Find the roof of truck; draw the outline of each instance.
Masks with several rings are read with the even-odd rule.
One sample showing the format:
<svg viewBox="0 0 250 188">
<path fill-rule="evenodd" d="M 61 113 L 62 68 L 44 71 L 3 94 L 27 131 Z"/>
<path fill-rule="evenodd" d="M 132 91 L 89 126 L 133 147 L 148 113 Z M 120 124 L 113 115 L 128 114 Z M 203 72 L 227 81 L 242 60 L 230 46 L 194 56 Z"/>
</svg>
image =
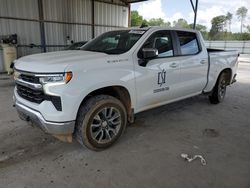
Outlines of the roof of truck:
<svg viewBox="0 0 250 188">
<path fill-rule="evenodd" d="M 132 29 L 137 30 L 144 30 L 142 31 L 149 30 L 159 30 L 163 29 L 170 30 L 185 31 L 193 32 L 197 32 L 197 30 L 191 29 L 181 28 L 175 27 L 159 26 L 152 26 L 148 27 L 141 27 L 143 28 L 137 27 L 133 27 L 127 28 L 125 29 L 134 30 Z"/>
</svg>

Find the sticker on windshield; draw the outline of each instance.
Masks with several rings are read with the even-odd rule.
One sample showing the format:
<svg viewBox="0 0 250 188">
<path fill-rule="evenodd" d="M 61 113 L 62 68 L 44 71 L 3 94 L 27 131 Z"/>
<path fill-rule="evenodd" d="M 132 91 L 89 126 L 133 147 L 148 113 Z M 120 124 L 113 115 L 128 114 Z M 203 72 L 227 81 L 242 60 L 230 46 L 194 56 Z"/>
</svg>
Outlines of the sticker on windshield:
<svg viewBox="0 0 250 188">
<path fill-rule="evenodd" d="M 130 30 L 129 33 L 134 34 L 138 34 L 142 35 L 146 32 L 143 30 Z"/>
</svg>

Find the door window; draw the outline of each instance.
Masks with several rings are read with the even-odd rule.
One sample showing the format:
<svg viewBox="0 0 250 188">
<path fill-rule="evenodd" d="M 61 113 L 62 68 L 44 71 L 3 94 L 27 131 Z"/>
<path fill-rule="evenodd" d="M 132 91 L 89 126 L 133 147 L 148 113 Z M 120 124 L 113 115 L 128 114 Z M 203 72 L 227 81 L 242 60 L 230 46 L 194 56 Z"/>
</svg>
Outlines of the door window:
<svg viewBox="0 0 250 188">
<path fill-rule="evenodd" d="M 169 57 L 173 56 L 173 48 L 171 36 L 169 32 L 167 31 L 159 31 L 161 32 L 156 32 L 150 36 L 146 42 L 144 44 L 142 48 L 156 48 L 158 51 L 158 57 L 162 58 L 165 57 Z M 142 53 L 141 55 L 139 51 L 138 57 L 142 57 Z"/>
<path fill-rule="evenodd" d="M 192 55 L 196 54 L 200 51 L 199 48 L 198 41 L 195 33 L 189 32 L 187 32 L 177 31 L 178 38 L 179 38 L 181 53 L 181 55 Z"/>
</svg>

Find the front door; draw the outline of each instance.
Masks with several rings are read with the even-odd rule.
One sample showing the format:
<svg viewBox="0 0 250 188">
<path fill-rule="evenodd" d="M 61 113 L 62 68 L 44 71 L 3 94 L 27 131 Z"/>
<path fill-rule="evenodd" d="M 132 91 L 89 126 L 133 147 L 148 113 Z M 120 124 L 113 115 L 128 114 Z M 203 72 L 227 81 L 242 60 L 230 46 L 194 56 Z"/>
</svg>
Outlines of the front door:
<svg viewBox="0 0 250 188">
<path fill-rule="evenodd" d="M 144 48 L 157 48 L 159 55 L 153 59 L 149 60 L 146 64 L 140 66 L 138 62 L 135 62 L 136 91 L 137 93 L 137 107 L 136 112 L 148 109 L 159 105 L 175 98 L 178 91 L 178 84 L 180 80 L 180 65 L 174 56 L 175 51 L 173 45 L 171 32 L 166 30 L 162 30 L 154 33 L 149 37 L 140 49 L 136 56 L 141 60 L 143 59 L 142 50 Z"/>
</svg>

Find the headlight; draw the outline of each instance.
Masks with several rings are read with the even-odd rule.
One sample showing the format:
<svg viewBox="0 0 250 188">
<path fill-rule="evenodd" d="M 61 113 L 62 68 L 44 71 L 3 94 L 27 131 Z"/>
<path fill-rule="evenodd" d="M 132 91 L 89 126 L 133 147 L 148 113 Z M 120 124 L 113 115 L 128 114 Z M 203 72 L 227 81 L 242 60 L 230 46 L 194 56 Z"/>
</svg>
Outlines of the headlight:
<svg viewBox="0 0 250 188">
<path fill-rule="evenodd" d="M 49 83 L 67 83 L 71 80 L 73 75 L 72 72 L 67 72 L 63 74 L 55 74 L 43 75 L 39 75 L 40 78 L 39 79 L 40 83 L 44 84 Z"/>
</svg>

